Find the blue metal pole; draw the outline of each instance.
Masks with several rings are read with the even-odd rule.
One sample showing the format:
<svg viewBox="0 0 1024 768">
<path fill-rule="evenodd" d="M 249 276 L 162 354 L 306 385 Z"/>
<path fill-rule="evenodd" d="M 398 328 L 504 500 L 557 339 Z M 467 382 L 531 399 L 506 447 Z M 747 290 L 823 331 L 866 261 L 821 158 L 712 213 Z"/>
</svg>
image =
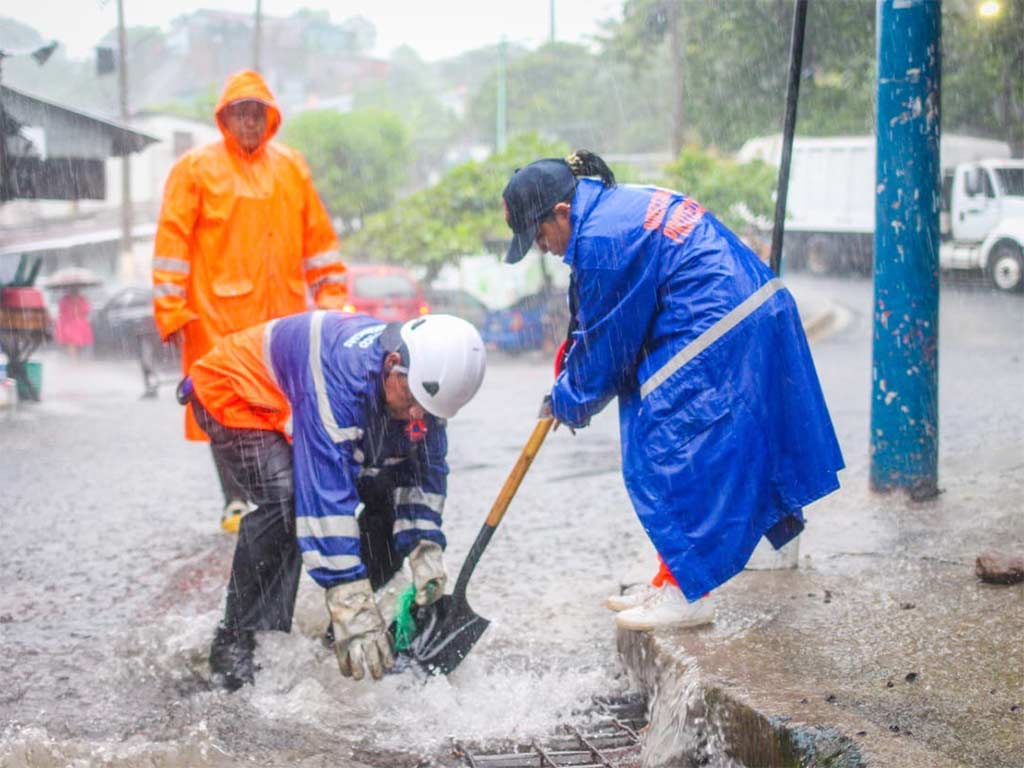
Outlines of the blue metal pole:
<svg viewBox="0 0 1024 768">
<path fill-rule="evenodd" d="M 874 240 L 874 322 L 871 427 L 871 487 L 877 490 L 906 488 L 914 498 L 927 498 L 937 493 L 938 425 L 938 363 L 940 140 L 941 0 L 879 0 L 877 7 L 878 84 L 877 95 L 876 225 Z"/>
</svg>

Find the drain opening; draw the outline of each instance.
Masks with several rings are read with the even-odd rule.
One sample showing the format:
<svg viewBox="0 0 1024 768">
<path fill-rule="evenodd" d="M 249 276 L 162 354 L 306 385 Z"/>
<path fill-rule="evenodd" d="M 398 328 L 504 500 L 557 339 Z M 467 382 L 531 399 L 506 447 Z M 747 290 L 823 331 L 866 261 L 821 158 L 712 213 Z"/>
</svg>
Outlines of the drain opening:
<svg viewBox="0 0 1024 768">
<path fill-rule="evenodd" d="M 592 716 L 584 728 L 571 725 L 562 726 L 556 734 L 543 742 L 537 741 L 512 747 L 477 746 L 456 742 L 453 749 L 454 755 L 462 760 L 462 765 L 472 768 L 602 768 L 634 768 L 640 764 L 641 736 L 647 724 L 647 698 L 639 693 L 615 698 L 596 697 L 589 712 Z"/>
</svg>

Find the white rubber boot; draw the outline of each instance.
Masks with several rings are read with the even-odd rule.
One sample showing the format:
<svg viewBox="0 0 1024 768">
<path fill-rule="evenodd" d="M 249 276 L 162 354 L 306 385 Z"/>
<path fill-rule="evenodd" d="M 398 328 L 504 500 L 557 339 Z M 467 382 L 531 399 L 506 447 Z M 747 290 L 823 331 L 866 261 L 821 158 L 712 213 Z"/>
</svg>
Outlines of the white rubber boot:
<svg viewBox="0 0 1024 768">
<path fill-rule="evenodd" d="M 641 605 L 656 594 L 658 590 L 651 583 L 629 585 L 622 593 L 611 595 L 606 599 L 606 607 L 614 612 L 618 612 L 630 609 Z"/>
<path fill-rule="evenodd" d="M 665 628 L 676 628 L 695 627 L 711 623 L 715 620 L 715 604 L 711 595 L 692 603 L 688 602 L 678 587 L 667 583 L 644 603 L 618 613 L 615 618 L 616 625 L 622 629 L 637 631 L 649 631 Z"/>
</svg>

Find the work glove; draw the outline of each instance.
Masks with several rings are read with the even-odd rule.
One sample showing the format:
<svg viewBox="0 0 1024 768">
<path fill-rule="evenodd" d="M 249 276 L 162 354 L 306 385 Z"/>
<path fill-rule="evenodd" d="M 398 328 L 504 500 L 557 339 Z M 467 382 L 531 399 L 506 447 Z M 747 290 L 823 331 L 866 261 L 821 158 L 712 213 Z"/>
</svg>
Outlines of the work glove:
<svg viewBox="0 0 1024 768">
<path fill-rule="evenodd" d="M 364 677 L 364 669 L 369 671 L 373 679 L 380 679 L 385 669 L 391 668 L 394 662 L 385 622 L 375 601 L 373 591 L 367 578 L 353 582 L 341 584 L 326 590 L 326 603 L 331 619 L 334 636 L 334 646 L 341 674 L 359 681 Z"/>
<path fill-rule="evenodd" d="M 416 589 L 415 603 L 420 606 L 428 605 L 440 599 L 445 591 L 447 577 L 444 565 L 441 546 L 434 542 L 424 540 L 419 542 L 409 555 L 408 559 Z"/>
<path fill-rule="evenodd" d="M 550 394 L 544 396 L 540 410 L 538 414 L 538 419 L 553 418 L 552 405 L 552 399 Z M 562 422 L 554 419 L 552 431 L 557 431 Z M 576 435 L 576 430 L 571 427 L 567 427 L 572 435 Z"/>
</svg>

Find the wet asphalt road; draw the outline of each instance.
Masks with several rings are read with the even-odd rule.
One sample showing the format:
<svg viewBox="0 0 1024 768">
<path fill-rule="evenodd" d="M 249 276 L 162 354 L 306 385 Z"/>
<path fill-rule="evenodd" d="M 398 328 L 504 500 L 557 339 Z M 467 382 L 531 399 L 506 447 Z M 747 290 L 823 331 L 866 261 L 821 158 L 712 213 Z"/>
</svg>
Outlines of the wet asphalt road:
<svg viewBox="0 0 1024 768">
<path fill-rule="evenodd" d="M 257 686 L 232 697 L 208 690 L 204 655 L 219 612 L 233 541 L 219 531 L 216 481 L 206 447 L 185 443 L 180 434 L 180 412 L 166 389 L 157 401 L 141 401 L 137 369 L 129 362 L 72 364 L 54 354 L 44 358 L 44 403 L 23 407 L 11 421 L 0 421 L 3 544 L 0 559 L 0 765 L 64 765 L 78 761 L 118 765 L 225 765 L 250 758 L 269 765 L 375 765 L 385 753 L 391 765 L 445 760 L 452 740 L 540 737 L 587 705 L 591 696 L 627 687 L 615 654 L 611 619 L 600 604 L 621 582 L 649 576 L 653 555 L 627 501 L 619 471 L 618 430 L 614 405 L 574 438 L 563 429 L 549 437 L 473 578 L 469 602 L 494 623 L 471 657 L 451 679 L 422 683 L 400 675 L 374 685 L 340 679 L 333 658 L 316 639 L 324 623 L 321 591 L 304 579 L 293 634 L 264 637 L 256 656 L 262 667 Z M 980 493 L 1022 501 L 1024 415 L 1018 400 L 1024 373 L 1024 297 L 996 295 L 972 281 L 959 281 L 943 292 L 940 352 L 941 482 L 976 482 Z M 452 476 L 446 518 L 449 569 L 453 576 L 534 422 L 537 406 L 551 379 L 546 358 L 493 358 L 482 393 L 450 426 Z M 870 282 L 852 279 L 813 280 L 798 275 L 792 279 L 812 286 L 847 309 L 844 327 L 814 346 L 815 357 L 849 467 L 843 485 L 866 483 L 870 356 Z M 934 540 L 934 552 L 969 551 L 985 536 L 966 525 L 959 541 Z M 924 526 L 899 532 L 898 536 L 930 536 Z"/>
</svg>

